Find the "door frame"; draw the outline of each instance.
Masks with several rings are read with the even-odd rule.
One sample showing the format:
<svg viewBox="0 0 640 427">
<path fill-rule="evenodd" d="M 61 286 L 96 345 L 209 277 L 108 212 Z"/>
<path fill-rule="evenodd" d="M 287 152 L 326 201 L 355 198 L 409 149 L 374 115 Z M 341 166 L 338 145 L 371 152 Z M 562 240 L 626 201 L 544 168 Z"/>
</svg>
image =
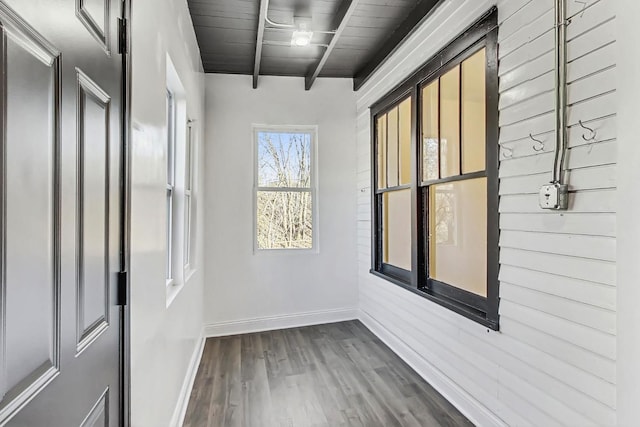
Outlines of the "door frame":
<svg viewBox="0 0 640 427">
<path fill-rule="evenodd" d="M 131 84 L 132 80 L 131 55 L 132 48 L 131 39 L 131 0 L 122 0 L 121 7 L 121 19 L 124 24 L 124 33 L 119 41 L 125 49 L 121 56 L 122 62 L 122 130 L 121 171 L 120 176 L 121 182 L 120 225 L 121 229 L 120 258 L 121 271 L 126 273 L 120 277 L 125 279 L 118 290 L 122 304 L 120 312 L 120 412 L 120 426 L 127 427 L 131 426 L 131 384 L 130 311 L 130 288 L 129 284 L 130 258 L 131 179 Z"/>
</svg>

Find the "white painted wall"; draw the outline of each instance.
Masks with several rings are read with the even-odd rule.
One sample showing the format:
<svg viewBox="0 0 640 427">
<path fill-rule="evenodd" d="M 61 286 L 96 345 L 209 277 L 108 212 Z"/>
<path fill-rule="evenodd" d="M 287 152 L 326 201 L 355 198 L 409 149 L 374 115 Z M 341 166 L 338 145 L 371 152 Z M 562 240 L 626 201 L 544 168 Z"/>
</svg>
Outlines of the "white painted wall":
<svg viewBox="0 0 640 427">
<path fill-rule="evenodd" d="M 132 14 L 132 117 L 133 123 L 132 158 L 131 290 L 132 426 L 137 427 L 157 427 L 177 425 L 181 401 L 189 390 L 183 385 L 189 376 L 194 353 L 198 353 L 202 328 L 203 260 L 202 233 L 193 233 L 198 237 L 196 253 L 196 271 L 168 307 L 165 287 L 166 155 L 166 56 L 170 56 L 186 92 L 187 113 L 196 123 L 197 134 L 203 136 L 204 79 L 199 50 L 185 0 L 134 0 Z M 201 226 L 203 217 L 202 173 L 196 185 L 197 228 Z"/>
<path fill-rule="evenodd" d="M 180 0 L 159 4 L 150 0 L 134 1 L 134 121 L 144 136 L 134 142 L 132 291 L 133 305 L 133 426 L 162 426 L 170 423 L 204 321 L 211 335 L 350 317 L 359 300 L 361 319 L 478 425 L 589 426 L 636 425 L 640 392 L 640 318 L 635 304 L 640 298 L 638 253 L 640 242 L 639 146 L 636 142 L 636 111 L 640 110 L 639 58 L 636 54 L 640 33 L 634 18 L 640 13 L 636 0 L 588 0 L 590 7 L 569 26 L 570 41 L 570 183 L 572 187 L 572 210 L 561 214 L 537 210 L 535 191 L 548 180 L 552 166 L 553 132 L 553 0 L 498 0 L 500 25 L 501 144 L 513 150 L 513 158 L 501 162 L 501 332 L 493 332 L 368 273 L 370 266 L 370 144 L 368 107 L 490 7 L 497 0 L 449 0 L 396 53 L 354 97 L 348 80 L 319 80 L 311 92 L 304 92 L 302 79 L 262 77 L 259 90 L 252 90 L 250 77 L 212 75 L 203 80 L 197 47 L 185 4 Z M 320 255 L 253 255 L 252 197 L 253 171 L 251 128 L 251 124 L 319 124 Z M 197 273 L 167 310 L 164 284 L 164 219 L 164 57 L 168 50 L 190 97 L 190 116 L 207 125 L 206 152 L 201 158 L 207 181 L 200 182 L 198 226 L 205 227 L 206 258 L 199 238 Z M 597 128 L 599 144 L 585 144 L 575 123 L 580 119 Z M 531 132 L 547 142 L 544 153 L 535 153 L 527 136 Z M 206 278 L 205 315 L 201 313 L 203 270 Z M 572 15 L 578 13 L 580 4 L 569 0 Z M 206 195 L 206 218 L 202 218 L 203 199 Z M 201 96 L 206 89 L 206 115 Z"/>
<path fill-rule="evenodd" d="M 568 1 L 571 15 L 576 15 L 569 27 L 569 100 L 570 146 L 568 163 L 572 208 L 564 214 L 538 210 L 536 191 L 551 178 L 554 142 L 554 74 L 553 0 L 498 0 L 500 28 L 500 143 L 514 151 L 511 159 L 503 158 L 500 166 L 501 332 L 494 332 L 371 274 L 370 123 L 369 107 L 492 6 L 496 0 L 448 0 L 382 67 L 358 93 L 358 261 L 361 319 L 478 425 L 555 426 L 616 426 L 617 381 L 631 394 L 619 398 L 625 406 L 624 425 L 637 424 L 638 378 L 638 314 L 632 310 L 638 300 L 638 262 L 633 260 L 638 252 L 638 196 L 623 195 L 624 205 L 630 197 L 634 211 L 621 215 L 630 232 L 618 245 L 628 250 L 625 283 L 616 282 L 617 101 L 616 46 L 616 12 L 613 0 L 588 0 L 589 8 L 581 15 L 579 2 Z M 626 60 L 631 67 L 623 75 L 633 92 L 623 97 L 631 108 L 625 116 L 629 143 L 635 141 L 638 82 L 638 56 Z M 630 180 L 625 187 L 637 193 L 639 144 L 627 145 L 629 155 L 622 163 Z M 616 373 L 618 321 L 630 322 L 619 330 L 624 332 L 626 354 Z M 587 145 L 577 124 L 578 119 L 597 129 L 599 143 Z M 639 6 L 628 0 L 619 8 L 627 15 L 625 28 L 631 28 Z M 543 154 L 534 152 L 529 132 L 546 142 Z M 625 55 L 637 51 L 638 30 L 624 46 Z M 616 300 L 616 283 L 624 290 Z M 615 313 L 619 303 L 626 315 Z"/>
<path fill-rule="evenodd" d="M 251 76 L 206 75 L 206 213 L 205 240 L 206 262 L 205 319 L 207 335 L 214 335 L 343 319 L 355 317 L 358 297 L 356 271 L 356 202 L 352 192 L 356 185 L 355 100 L 351 79 L 319 79 L 311 91 L 305 91 L 303 78 L 261 77 L 258 90 L 252 89 Z M 318 125 L 318 131 L 318 218 L 319 253 L 253 253 L 253 188 L 254 172 L 252 144 L 252 124 L 273 125 Z"/>
<path fill-rule="evenodd" d="M 617 219 L 619 233 L 617 239 L 617 289 L 618 361 L 617 365 L 618 403 L 617 419 L 620 426 L 629 427 L 637 425 L 640 414 L 640 344 L 640 311 L 637 304 L 640 300 L 640 168 L 640 135 L 637 130 L 640 113 L 640 56 L 638 47 L 640 43 L 640 29 L 637 19 L 640 14 L 640 3 L 636 0 L 615 0 L 617 16 L 617 57 L 618 65 L 617 78 L 618 86 L 625 89 L 617 92 L 619 109 L 618 120 L 618 130 L 619 144 L 617 173 L 619 184 L 617 203 L 619 208 Z"/>
</svg>

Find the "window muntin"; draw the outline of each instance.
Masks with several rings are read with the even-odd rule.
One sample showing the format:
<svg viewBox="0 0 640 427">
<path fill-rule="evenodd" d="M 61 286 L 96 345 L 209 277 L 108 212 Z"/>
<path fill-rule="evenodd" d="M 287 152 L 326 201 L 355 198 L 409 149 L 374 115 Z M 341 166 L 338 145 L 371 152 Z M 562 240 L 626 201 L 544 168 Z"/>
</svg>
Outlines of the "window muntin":
<svg viewBox="0 0 640 427">
<path fill-rule="evenodd" d="M 315 130 L 305 129 L 271 128 L 269 129 L 255 129 L 256 162 L 255 213 L 255 249 L 259 250 L 314 249 L 314 243 L 314 154 Z"/>
<path fill-rule="evenodd" d="M 373 234 L 372 273 L 398 284 L 493 329 L 498 328 L 498 164 L 498 137 L 497 15 L 495 7 L 482 19 L 372 108 L 373 166 Z M 394 147 L 395 142 L 389 143 L 389 117 L 394 118 L 394 109 L 406 102 L 411 112 L 410 131 L 410 182 L 405 184 L 400 162 L 398 183 L 389 178 L 389 147 Z M 397 191 L 404 191 L 407 196 L 398 203 Z M 400 150 L 399 159 L 407 158 Z M 408 239 L 410 244 L 398 243 Z"/>
</svg>

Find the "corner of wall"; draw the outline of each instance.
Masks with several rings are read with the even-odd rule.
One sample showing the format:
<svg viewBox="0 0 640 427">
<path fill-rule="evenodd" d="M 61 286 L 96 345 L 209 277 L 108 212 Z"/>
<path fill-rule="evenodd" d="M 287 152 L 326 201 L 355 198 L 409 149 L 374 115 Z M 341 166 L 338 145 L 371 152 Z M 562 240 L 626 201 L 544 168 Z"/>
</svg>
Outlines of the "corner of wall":
<svg viewBox="0 0 640 427">
<path fill-rule="evenodd" d="M 452 404 L 476 426 L 483 427 L 507 427 L 506 423 L 498 417 L 437 368 L 416 352 L 399 337 L 390 331 L 363 310 L 359 310 L 359 320 L 395 353 Z"/>
<path fill-rule="evenodd" d="M 183 425 L 194 384 L 206 342 L 203 331 L 200 338 L 197 341 L 188 366 L 187 370 L 169 426 L 172 427 L 180 427 Z"/>
</svg>

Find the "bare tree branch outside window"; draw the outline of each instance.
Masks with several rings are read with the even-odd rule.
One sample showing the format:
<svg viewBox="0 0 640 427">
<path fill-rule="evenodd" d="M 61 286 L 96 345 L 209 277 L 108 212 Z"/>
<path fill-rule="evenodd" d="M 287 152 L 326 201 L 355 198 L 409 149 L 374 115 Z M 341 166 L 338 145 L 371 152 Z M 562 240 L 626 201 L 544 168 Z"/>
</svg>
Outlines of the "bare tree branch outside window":
<svg viewBox="0 0 640 427">
<path fill-rule="evenodd" d="M 311 155 L 312 135 L 309 133 L 297 132 L 257 131 L 258 186 L 256 199 L 257 205 L 257 249 L 311 249 L 313 245 L 312 237 L 313 224 L 312 206 Z"/>
</svg>

